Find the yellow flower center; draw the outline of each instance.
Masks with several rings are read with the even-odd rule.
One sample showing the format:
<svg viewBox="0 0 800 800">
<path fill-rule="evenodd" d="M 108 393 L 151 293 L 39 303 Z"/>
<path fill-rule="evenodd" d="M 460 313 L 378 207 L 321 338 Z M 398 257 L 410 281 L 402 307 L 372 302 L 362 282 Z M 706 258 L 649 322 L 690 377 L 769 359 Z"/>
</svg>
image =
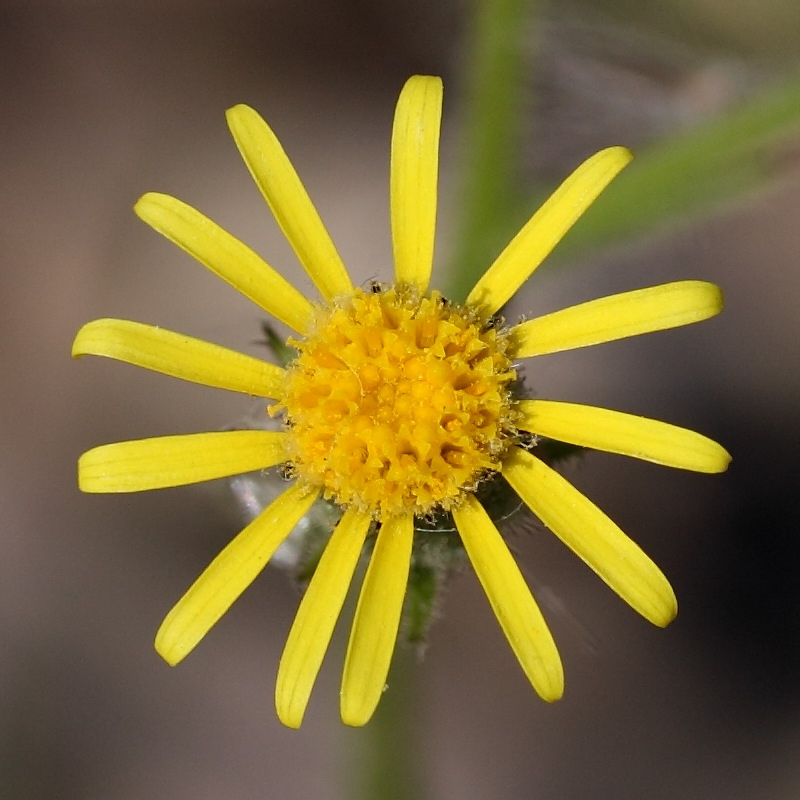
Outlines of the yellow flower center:
<svg viewBox="0 0 800 800">
<path fill-rule="evenodd" d="M 303 339 L 290 342 L 300 353 L 289 366 L 285 406 L 290 435 L 290 458 L 297 476 L 324 488 L 325 496 L 340 504 L 372 511 L 382 518 L 410 512 L 420 516 L 439 508 L 449 509 L 465 491 L 473 491 L 484 472 L 495 469 L 508 444 L 510 409 L 509 383 L 516 376 L 507 353 L 507 336 L 471 309 L 448 304 L 437 292 L 422 298 L 413 288 L 401 287 L 367 293 L 361 290 L 319 314 L 313 331 Z"/>
</svg>

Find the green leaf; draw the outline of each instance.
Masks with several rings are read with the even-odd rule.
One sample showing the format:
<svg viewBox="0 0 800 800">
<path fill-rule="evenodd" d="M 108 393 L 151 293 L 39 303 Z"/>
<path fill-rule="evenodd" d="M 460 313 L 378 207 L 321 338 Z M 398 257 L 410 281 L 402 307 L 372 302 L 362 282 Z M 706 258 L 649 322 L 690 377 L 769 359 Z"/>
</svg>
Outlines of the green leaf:
<svg viewBox="0 0 800 800">
<path fill-rule="evenodd" d="M 640 154 L 588 211 L 558 247 L 550 260 L 574 259 L 591 249 L 645 235 L 698 218 L 726 205 L 739 201 L 780 174 L 782 166 L 781 147 L 800 132 L 800 80 L 795 79 L 723 115 L 654 145 Z"/>
<path fill-rule="evenodd" d="M 443 284 L 445 296 L 457 302 L 462 302 L 471 288 L 516 231 L 514 209 L 518 195 L 521 127 L 524 116 L 523 88 L 530 77 L 531 44 L 539 3 L 535 0 L 494 0 L 474 3 L 470 34 L 465 117 L 465 143 L 461 157 L 463 181 L 458 201 L 459 216 L 455 251 Z"/>
</svg>

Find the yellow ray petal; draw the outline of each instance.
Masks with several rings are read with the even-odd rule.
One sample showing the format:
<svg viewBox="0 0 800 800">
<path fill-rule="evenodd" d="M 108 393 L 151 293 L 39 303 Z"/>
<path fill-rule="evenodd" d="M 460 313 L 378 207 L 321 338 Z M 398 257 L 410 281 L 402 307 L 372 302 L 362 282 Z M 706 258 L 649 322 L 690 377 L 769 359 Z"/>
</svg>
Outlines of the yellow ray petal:
<svg viewBox="0 0 800 800">
<path fill-rule="evenodd" d="M 666 423 L 630 414 L 585 405 L 545 400 L 524 400 L 516 408 L 523 415 L 517 424 L 522 430 L 564 442 L 634 457 L 673 467 L 707 473 L 723 472 L 731 460 L 727 451 L 714 441 L 698 433 Z"/>
<path fill-rule="evenodd" d="M 392 235 L 395 265 L 396 282 L 413 284 L 423 293 L 427 290 L 432 269 L 437 205 L 438 157 L 443 87 L 439 77 L 413 76 L 406 83 L 399 98 L 394 119 L 391 150 L 391 178 L 390 182 Z"/>
<path fill-rule="evenodd" d="M 699 322 L 718 314 L 723 308 L 722 292 L 716 285 L 700 281 L 680 281 L 608 296 L 567 308 L 520 324 L 510 330 L 516 347 L 515 356 L 521 358 L 563 351 Z"/>
<path fill-rule="evenodd" d="M 255 430 L 230 431 L 168 436 L 121 442 L 96 447 L 86 452 L 79 459 L 78 468 L 79 489 L 92 493 L 133 492 L 179 486 L 243 473 L 272 466 L 286 460 L 286 433 Z"/>
<path fill-rule="evenodd" d="M 146 193 L 133 208 L 140 218 L 274 317 L 300 333 L 305 333 L 312 318 L 313 308 L 309 301 L 255 252 L 197 210 L 177 199 L 161 193 Z"/>
<path fill-rule="evenodd" d="M 413 515 L 389 519 L 381 527 L 360 594 L 345 661 L 341 693 L 341 716 L 345 725 L 360 726 L 366 724 L 372 716 L 383 692 L 396 641 L 407 584 L 413 538 Z"/>
<path fill-rule="evenodd" d="M 516 448 L 503 466 L 502 473 L 520 497 L 546 526 L 597 573 L 607 584 L 638 612 L 652 623 L 662 627 L 668 624 L 677 614 L 677 603 L 672 588 L 663 574 L 647 555 L 621 531 L 617 525 L 560 475 L 531 454 Z"/>
<path fill-rule="evenodd" d="M 86 324 L 78 332 L 72 346 L 72 357 L 88 355 L 105 356 L 188 381 L 267 398 L 280 398 L 283 391 L 285 372 L 282 368 L 223 347 L 158 327 L 121 319 L 99 319 Z"/>
<path fill-rule="evenodd" d="M 252 522 L 233 539 L 211 563 L 169 613 L 160 627 L 155 640 L 155 649 L 172 667 L 186 657 L 260 573 L 281 543 L 310 508 L 320 492 L 296 483 L 280 495 Z"/>
<path fill-rule="evenodd" d="M 310 198 L 276 136 L 256 111 L 245 105 L 237 105 L 227 111 L 228 125 L 239 150 L 254 180 L 302 265 L 326 300 L 353 292 L 353 287 L 344 265 Z"/>
<path fill-rule="evenodd" d="M 613 179 L 632 159 L 631 153 L 623 147 L 611 147 L 597 153 L 582 164 L 564 181 L 523 227 L 473 288 L 467 299 L 468 304 L 478 306 L 486 314 L 496 313 L 514 294 L 549 254 L 572 226 Z"/>
<path fill-rule="evenodd" d="M 347 593 L 371 520 L 370 515 L 350 509 L 344 515 L 331 536 L 300 605 L 288 637 L 280 663 L 276 685 L 276 708 L 279 719 L 288 727 L 297 728 L 301 725 L 311 692 Z"/>
<path fill-rule="evenodd" d="M 538 694 L 549 703 L 559 699 L 563 693 L 563 671 L 558 651 L 545 621 L 521 574 L 519 569 L 506 544 L 479 502 L 471 495 L 467 495 L 464 504 L 453 511 L 453 517 L 467 553 L 495 614 L 522 668 Z"/>
</svg>

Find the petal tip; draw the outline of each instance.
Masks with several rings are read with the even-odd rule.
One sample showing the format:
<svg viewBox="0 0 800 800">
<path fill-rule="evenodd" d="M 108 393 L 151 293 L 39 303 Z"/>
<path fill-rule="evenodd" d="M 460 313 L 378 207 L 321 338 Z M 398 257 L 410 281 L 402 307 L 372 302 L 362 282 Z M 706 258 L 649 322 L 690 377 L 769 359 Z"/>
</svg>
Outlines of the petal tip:
<svg viewBox="0 0 800 800">
<path fill-rule="evenodd" d="M 721 473 L 726 471 L 732 461 L 732 456 L 725 448 L 717 444 L 717 448 L 718 448 L 714 462 L 710 471 L 714 473 Z"/>
<path fill-rule="evenodd" d="M 241 113 L 256 113 L 252 107 L 247 104 L 243 103 L 237 103 L 225 110 L 226 116 L 237 115 Z"/>
<path fill-rule="evenodd" d="M 85 355 L 102 355 L 102 348 L 98 349 L 98 339 L 107 340 L 109 329 L 120 323 L 120 320 L 111 318 L 99 318 L 86 323 L 77 331 L 71 347 L 71 358 L 79 358 Z"/>
<path fill-rule="evenodd" d="M 668 593 L 660 598 L 661 602 L 658 607 L 653 609 L 647 617 L 649 621 L 658 627 L 665 628 L 676 618 L 678 610 L 677 599 L 670 585 Z"/>
<path fill-rule="evenodd" d="M 187 636 L 186 619 L 175 613 L 180 606 L 176 606 L 165 617 L 156 634 L 153 647 L 169 666 L 175 666 L 191 653 L 202 637 L 193 640 Z"/>
<path fill-rule="evenodd" d="M 615 162 L 619 169 L 621 169 L 628 165 L 633 160 L 634 155 L 630 149 L 624 146 L 619 145 L 609 147 L 599 151 L 594 158 L 601 158 L 606 160 Z"/>
<path fill-rule="evenodd" d="M 301 722 L 296 722 L 282 717 L 278 715 L 281 723 L 286 727 L 292 730 L 298 730 L 301 726 Z"/>
<path fill-rule="evenodd" d="M 675 283 L 675 287 L 686 287 L 687 290 L 691 288 L 694 292 L 693 296 L 695 307 L 700 315 L 696 321 L 700 321 L 715 316 L 724 310 L 724 296 L 722 288 L 714 283 L 703 281 L 685 281 Z"/>
<path fill-rule="evenodd" d="M 553 703 L 558 701 L 563 697 L 564 691 L 564 681 L 562 676 L 560 680 L 547 687 L 538 687 L 537 692 L 542 700 L 549 703 Z"/>
<path fill-rule="evenodd" d="M 225 113 L 226 118 L 229 128 L 232 132 L 241 125 L 245 125 L 250 121 L 264 122 L 261 116 L 253 107 L 243 103 L 239 103 L 227 109 Z"/>
<path fill-rule="evenodd" d="M 148 212 L 152 210 L 159 205 L 159 201 L 167 196 L 156 192 L 146 192 L 134 203 L 133 210 L 140 219 L 147 221 Z"/>
<path fill-rule="evenodd" d="M 341 718 L 343 723 L 350 727 L 362 727 L 368 723 L 374 714 L 375 707 L 368 708 L 360 704 L 349 702 L 345 702 L 343 697 L 340 709 Z"/>
<path fill-rule="evenodd" d="M 732 456 L 725 448 L 716 441 L 700 435 L 702 441 L 705 446 L 698 455 L 697 463 L 695 467 L 695 471 L 710 474 L 718 474 L 726 472 L 732 460 Z"/>
<path fill-rule="evenodd" d="M 78 487 L 81 492 L 88 493 L 92 492 L 91 488 L 82 468 L 81 460 L 84 456 L 80 456 L 77 467 L 77 481 Z"/>
<path fill-rule="evenodd" d="M 412 81 L 423 87 L 427 90 L 433 91 L 441 96 L 443 92 L 443 79 L 437 76 L 425 75 L 417 75 L 410 78 L 406 85 L 412 84 Z"/>
<path fill-rule="evenodd" d="M 88 353 L 85 349 L 85 341 L 87 337 L 87 331 L 97 324 L 97 320 L 84 324 L 77 332 L 71 346 L 71 350 L 70 353 L 72 358 L 79 358 Z"/>
<path fill-rule="evenodd" d="M 166 622 L 162 625 L 157 634 L 155 640 L 154 647 L 156 651 L 169 666 L 173 667 L 182 661 L 186 654 L 182 652 L 177 640 L 170 636 L 168 630 L 165 630 Z"/>
<path fill-rule="evenodd" d="M 716 302 L 717 313 L 721 312 L 724 308 L 724 295 L 723 291 L 719 285 L 708 283 L 709 287 Z"/>
<path fill-rule="evenodd" d="M 171 238 L 166 231 L 171 229 L 170 223 L 175 215 L 179 215 L 185 206 L 183 202 L 168 194 L 150 191 L 144 194 L 137 200 L 133 207 L 133 211 L 139 219 L 161 234 Z"/>
<path fill-rule="evenodd" d="M 286 727 L 295 730 L 301 727 L 304 715 L 303 710 L 299 712 L 283 702 L 281 698 L 276 695 L 276 713 L 280 722 Z"/>
<path fill-rule="evenodd" d="M 349 727 L 358 728 L 363 727 L 367 721 L 363 721 L 359 719 L 348 717 L 342 714 L 342 722 Z"/>
<path fill-rule="evenodd" d="M 81 492 L 88 493 L 106 493 L 103 488 L 102 484 L 102 480 L 97 480 L 103 476 L 98 474 L 96 453 L 106 446 L 102 445 L 84 452 L 79 456 L 77 464 L 77 477 L 78 487 Z"/>
<path fill-rule="evenodd" d="M 442 77 L 423 74 L 416 74 L 409 77 L 405 82 L 404 87 L 416 85 L 426 84 L 439 87 L 443 85 Z"/>
<path fill-rule="evenodd" d="M 564 672 L 560 656 L 554 644 L 550 656 L 543 655 L 539 668 L 530 675 L 535 690 L 541 699 L 549 703 L 553 703 L 561 699 L 564 693 Z"/>
</svg>

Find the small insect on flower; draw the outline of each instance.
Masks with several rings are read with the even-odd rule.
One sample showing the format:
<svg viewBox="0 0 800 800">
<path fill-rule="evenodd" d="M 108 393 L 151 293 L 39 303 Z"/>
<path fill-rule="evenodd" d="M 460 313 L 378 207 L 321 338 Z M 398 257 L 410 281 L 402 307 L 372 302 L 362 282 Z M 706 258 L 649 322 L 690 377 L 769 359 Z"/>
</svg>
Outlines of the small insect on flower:
<svg viewBox="0 0 800 800">
<path fill-rule="evenodd" d="M 390 195 L 394 282 L 371 282 L 367 291 L 354 286 L 320 218 L 277 138 L 255 110 L 241 104 L 227 111 L 231 133 L 256 184 L 320 295 L 308 300 L 253 251 L 195 209 L 166 194 L 147 193 L 134 210 L 146 222 L 292 330 L 283 367 L 159 327 L 117 319 L 100 319 L 83 326 L 74 341 L 73 354 L 111 357 L 186 380 L 269 399 L 263 413 L 284 423 L 281 429 L 236 430 L 135 440 L 96 447 L 79 458 L 79 485 L 85 492 L 130 492 L 182 485 L 280 466 L 290 481 L 205 570 L 167 616 L 156 636 L 156 650 L 173 666 L 188 655 L 259 573 L 319 500 L 338 514 L 299 607 L 277 672 L 276 707 L 281 722 L 298 728 L 362 551 L 370 553 L 347 649 L 341 691 L 341 714 L 345 724 L 362 725 L 370 719 L 386 683 L 412 564 L 415 570 L 432 542 L 457 537 L 524 672 L 541 698 L 554 702 L 563 692 L 563 668 L 549 629 L 502 536 L 483 504 L 494 486 L 507 484 L 541 521 L 641 615 L 660 627 L 672 621 L 678 607 L 671 587 L 657 566 L 604 514 L 541 458 L 541 440 L 607 451 L 698 472 L 723 472 L 731 458 L 722 447 L 700 434 L 661 422 L 593 406 L 521 397 L 516 361 L 702 321 L 723 309 L 720 289 L 703 281 L 680 281 L 605 297 L 507 327 L 498 313 L 580 216 L 632 158 L 622 146 L 602 150 L 579 166 L 519 231 L 459 306 L 429 288 L 434 246 L 442 85 L 437 77 L 414 76 L 403 87 L 396 110 L 391 145 Z M 447 526 L 426 523 L 445 517 Z"/>
</svg>

